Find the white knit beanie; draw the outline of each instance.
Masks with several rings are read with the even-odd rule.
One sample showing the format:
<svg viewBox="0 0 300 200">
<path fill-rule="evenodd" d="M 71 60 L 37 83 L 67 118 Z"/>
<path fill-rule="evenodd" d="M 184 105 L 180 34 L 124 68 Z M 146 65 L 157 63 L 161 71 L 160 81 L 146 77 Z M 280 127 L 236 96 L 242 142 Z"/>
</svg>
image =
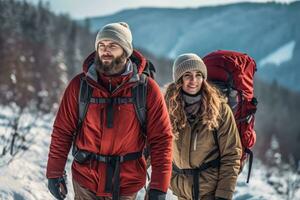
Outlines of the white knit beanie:
<svg viewBox="0 0 300 200">
<path fill-rule="evenodd" d="M 130 57 L 133 51 L 132 40 L 132 35 L 128 24 L 124 22 L 118 22 L 116 23 L 111 23 L 106 25 L 100 30 L 99 31 L 96 37 L 95 44 L 95 49 L 97 52 L 98 43 L 103 40 L 110 40 L 115 42 L 121 46 L 124 50 L 126 53 L 127 57 Z"/>
<path fill-rule="evenodd" d="M 180 79 L 185 72 L 190 71 L 196 70 L 200 71 L 203 76 L 203 77 L 206 81 L 207 77 L 207 70 L 206 66 L 202 60 L 199 56 L 193 53 L 187 53 L 179 56 L 175 59 L 173 66 L 173 81 L 176 82 Z"/>
</svg>

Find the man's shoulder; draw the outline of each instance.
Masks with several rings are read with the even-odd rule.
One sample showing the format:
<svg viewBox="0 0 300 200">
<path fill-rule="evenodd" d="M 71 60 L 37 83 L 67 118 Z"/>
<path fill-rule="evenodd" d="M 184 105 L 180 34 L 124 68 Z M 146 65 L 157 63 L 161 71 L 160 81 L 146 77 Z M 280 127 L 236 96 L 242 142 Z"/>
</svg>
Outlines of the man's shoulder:
<svg viewBox="0 0 300 200">
<path fill-rule="evenodd" d="M 82 73 L 79 73 L 72 78 L 69 83 L 69 85 L 72 84 L 80 83 L 80 80 L 85 77 L 85 75 L 82 71 Z"/>
<path fill-rule="evenodd" d="M 159 85 L 158 84 L 153 78 L 149 77 L 148 76 L 147 87 L 147 97 L 148 101 L 150 99 L 154 100 L 155 98 L 155 100 L 162 99 L 162 95 L 163 96 Z"/>
<path fill-rule="evenodd" d="M 78 73 L 80 74 L 75 75 L 69 82 L 66 89 L 67 91 L 71 91 L 75 92 L 79 91 L 80 83 L 81 79 L 86 76 L 85 75 L 84 73 Z"/>
<path fill-rule="evenodd" d="M 147 76 L 147 82 L 148 88 L 158 88 L 159 90 L 159 86 L 157 82 L 151 77 Z"/>
</svg>

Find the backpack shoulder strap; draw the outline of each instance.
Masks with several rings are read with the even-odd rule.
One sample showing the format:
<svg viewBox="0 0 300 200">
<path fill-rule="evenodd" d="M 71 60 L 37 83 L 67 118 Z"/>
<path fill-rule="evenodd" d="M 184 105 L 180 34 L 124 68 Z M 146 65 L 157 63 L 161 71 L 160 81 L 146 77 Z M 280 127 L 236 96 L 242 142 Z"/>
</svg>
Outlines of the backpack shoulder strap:
<svg viewBox="0 0 300 200">
<path fill-rule="evenodd" d="M 218 138 L 218 129 L 215 128 L 213 131 L 214 140 L 217 147 L 218 152 L 219 152 L 218 158 L 220 161 L 221 157 L 221 152 L 219 143 Z"/>
<path fill-rule="evenodd" d="M 217 148 L 219 151 L 220 153 L 220 148 L 218 140 L 218 130 L 216 129 L 213 130 L 213 135 L 215 143 L 217 147 Z"/>
<path fill-rule="evenodd" d="M 77 127 L 75 132 L 73 136 L 73 142 L 75 142 L 77 134 L 80 130 L 82 126 L 83 122 L 87 112 L 90 101 L 92 95 L 93 89 L 87 82 L 86 78 L 85 77 L 81 77 L 80 80 L 80 85 L 78 103 L 78 118 Z"/>
<path fill-rule="evenodd" d="M 73 135 L 72 152 L 73 157 L 76 154 L 77 148 L 75 144 L 76 142 L 77 135 L 81 128 L 85 117 L 88 109 L 88 105 L 89 105 L 93 90 L 93 88 L 88 84 L 86 79 L 85 77 L 81 77 L 80 80 L 80 85 L 78 103 L 78 119 L 77 126 L 76 130 Z"/>
<path fill-rule="evenodd" d="M 133 102 L 137 116 L 141 126 L 144 136 L 146 137 L 146 119 L 147 113 L 146 114 L 147 109 L 146 107 L 147 95 L 147 86 L 148 80 L 147 75 L 143 74 L 141 75 L 140 76 L 140 80 L 139 80 L 137 85 L 132 88 L 132 92 Z"/>
<path fill-rule="evenodd" d="M 216 160 L 220 160 L 221 159 L 221 155 L 219 143 L 218 138 L 218 130 L 215 128 L 213 131 L 213 136 L 215 144 L 217 148 L 212 150 L 204 159 L 205 160 L 209 158 L 215 154 L 216 153 L 218 153 L 218 158 L 217 156 Z"/>
<path fill-rule="evenodd" d="M 146 63 L 145 70 L 144 68 L 143 74 L 145 74 L 150 77 L 154 79 L 156 78 L 156 70 L 153 64 L 150 60 L 147 60 Z"/>
<path fill-rule="evenodd" d="M 77 131 L 79 131 L 81 129 L 82 125 L 83 122 L 87 112 L 89 103 L 92 96 L 93 89 L 87 82 L 86 78 L 84 77 L 82 77 L 80 81 L 79 99 L 78 122 L 77 127 Z"/>
</svg>

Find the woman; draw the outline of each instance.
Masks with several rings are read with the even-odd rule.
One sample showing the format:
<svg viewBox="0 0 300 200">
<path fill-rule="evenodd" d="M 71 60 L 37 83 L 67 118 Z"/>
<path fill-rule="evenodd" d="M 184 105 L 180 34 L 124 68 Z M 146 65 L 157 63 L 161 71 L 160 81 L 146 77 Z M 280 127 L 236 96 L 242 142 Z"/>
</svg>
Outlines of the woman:
<svg viewBox="0 0 300 200">
<path fill-rule="evenodd" d="M 207 69 L 201 58 L 194 54 L 189 53 L 181 55 L 176 59 L 173 65 L 173 82 L 167 86 L 165 97 L 175 137 L 173 144 L 173 172 L 171 182 L 171 189 L 178 199 L 190 199 L 215 200 L 232 199 L 240 167 L 240 160 L 242 153 L 239 135 L 231 109 L 226 103 L 226 99 L 212 86 L 207 81 Z"/>
</svg>

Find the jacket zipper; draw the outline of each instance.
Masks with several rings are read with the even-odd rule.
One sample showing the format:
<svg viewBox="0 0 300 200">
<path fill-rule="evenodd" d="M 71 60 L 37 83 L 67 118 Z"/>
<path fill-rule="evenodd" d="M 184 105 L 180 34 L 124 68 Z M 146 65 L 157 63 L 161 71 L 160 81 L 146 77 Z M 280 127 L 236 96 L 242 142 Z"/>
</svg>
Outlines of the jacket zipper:
<svg viewBox="0 0 300 200">
<path fill-rule="evenodd" d="M 198 134 L 196 131 L 196 134 L 194 140 L 193 150 L 196 151 L 197 146 L 197 142 Z"/>
<path fill-rule="evenodd" d="M 192 141 L 194 137 L 194 140 L 192 144 L 193 144 L 193 149 L 192 147 L 193 151 L 196 151 L 197 147 L 197 142 L 198 134 L 197 127 L 197 123 L 196 121 L 191 125 L 192 135 L 191 139 Z"/>
<path fill-rule="evenodd" d="M 100 111 L 100 129 L 99 142 L 100 142 L 98 151 L 100 155 L 101 153 L 101 149 L 102 145 L 101 144 L 103 136 L 103 131 L 104 133 L 103 127 L 104 127 L 103 123 L 104 125 L 104 119 L 103 121 L 104 116 L 103 112 L 104 112 L 102 108 Z"/>
<path fill-rule="evenodd" d="M 112 87 L 111 82 L 111 78 L 109 78 L 109 92 L 112 93 Z"/>
<path fill-rule="evenodd" d="M 123 86 L 125 85 L 126 81 L 123 82 L 119 85 L 112 91 L 111 78 L 109 80 L 109 89 L 110 95 L 109 93 L 109 98 L 111 98 L 113 94 L 117 91 Z M 112 152 L 113 146 L 114 145 L 111 145 L 110 152 Z M 120 111 L 120 106 L 119 109 Z"/>
</svg>

